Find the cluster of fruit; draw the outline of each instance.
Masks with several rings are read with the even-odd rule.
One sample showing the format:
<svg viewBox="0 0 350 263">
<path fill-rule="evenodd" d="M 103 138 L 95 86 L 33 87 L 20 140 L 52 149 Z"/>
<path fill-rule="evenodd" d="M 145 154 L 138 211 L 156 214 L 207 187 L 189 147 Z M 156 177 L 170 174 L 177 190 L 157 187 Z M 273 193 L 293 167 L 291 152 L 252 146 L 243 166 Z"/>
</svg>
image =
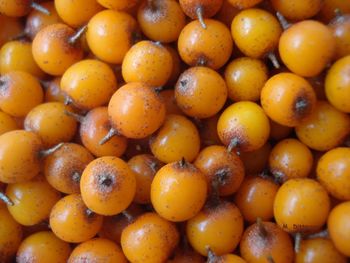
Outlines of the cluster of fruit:
<svg viewBox="0 0 350 263">
<path fill-rule="evenodd" d="M 350 256 L 350 3 L 346 0 L 60 0 L 52 1 L 0 0 L 0 262 L 143 262 L 189 263 L 193 262 L 228 263 L 302 263 L 346 263 Z"/>
</svg>

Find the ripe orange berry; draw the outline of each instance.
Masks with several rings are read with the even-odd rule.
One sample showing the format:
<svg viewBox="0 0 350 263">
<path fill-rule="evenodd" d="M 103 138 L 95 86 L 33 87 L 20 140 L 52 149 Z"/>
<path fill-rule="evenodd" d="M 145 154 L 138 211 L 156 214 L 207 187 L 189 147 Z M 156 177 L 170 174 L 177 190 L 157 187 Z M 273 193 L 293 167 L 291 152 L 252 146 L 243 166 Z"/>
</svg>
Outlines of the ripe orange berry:
<svg viewBox="0 0 350 263">
<path fill-rule="evenodd" d="M 247 9 L 242 11 L 234 17 L 231 27 L 231 33 L 234 41 L 239 49 L 247 56 L 254 58 L 261 58 L 267 55 L 271 52 L 277 47 L 280 36 L 282 32 L 282 29 L 277 19 L 270 13 L 264 10 L 260 9 L 253 8 L 251 9 Z"/>
<path fill-rule="evenodd" d="M 316 103 L 316 95 L 312 87 L 304 78 L 292 73 L 280 73 L 270 78 L 265 84 L 261 92 L 261 104 L 266 114 L 274 121 L 282 125 L 292 127 L 299 125 L 303 121 L 312 114 Z"/>
<path fill-rule="evenodd" d="M 350 194 L 348 190 L 350 187 L 350 149 L 345 147 L 339 147 L 331 150 L 325 153 L 319 160 L 317 164 L 317 177 L 320 182 L 326 189 L 330 194 L 339 200 L 350 200 Z"/>
<path fill-rule="evenodd" d="M 42 142 L 39 136 L 33 132 L 21 130 L 14 130 L 9 132 L 5 133 L 0 136 L 0 181 L 6 183 L 19 183 L 27 181 L 39 174 L 41 167 L 39 152 L 43 149 Z"/>
<path fill-rule="evenodd" d="M 116 78 L 113 71 L 107 64 L 100 61 L 87 59 L 78 62 L 68 68 L 64 73 L 61 80 L 61 89 L 73 102 L 73 104 L 80 108 L 89 110 L 97 107 L 106 105 L 109 101 L 111 97 L 118 87 Z"/>
<path fill-rule="evenodd" d="M 189 65 L 192 66 L 200 65 L 209 67 L 213 69 L 217 69 L 223 66 L 229 59 L 231 55 L 233 47 L 233 41 L 229 29 L 222 23 L 213 19 L 205 19 L 206 28 L 204 29 L 198 19 L 187 24 L 182 30 L 178 39 L 178 52 L 184 62 Z"/>
<path fill-rule="evenodd" d="M 150 39 L 154 41 L 159 41 L 163 43 L 168 43 L 176 41 L 182 29 L 186 25 L 185 16 L 178 2 L 174 0 L 157 0 L 153 1 L 145 1 L 139 6 L 137 14 L 137 18 L 141 29 L 144 34 Z"/>
<path fill-rule="evenodd" d="M 50 231 L 42 231 L 33 234 L 24 239 L 18 249 L 16 257 L 16 262 L 20 263 L 31 262 L 44 262 L 49 259 L 53 263 L 67 262 L 71 251 L 70 245 L 57 237 Z"/>
<path fill-rule="evenodd" d="M 213 116 L 221 110 L 227 98 L 227 88 L 224 79 L 215 71 L 206 67 L 191 67 L 182 73 L 179 78 L 175 87 L 175 97 L 177 104 L 184 113 L 189 116 L 199 118 L 207 118 Z"/>
<path fill-rule="evenodd" d="M 307 178 L 297 178 L 295 179 L 291 179 L 287 181 L 279 188 L 274 201 L 274 216 L 277 223 L 283 230 L 290 232 L 313 232 L 318 230 L 323 226 L 327 219 L 330 209 L 330 200 L 327 192 L 322 185 L 315 180 Z"/>
<path fill-rule="evenodd" d="M 101 227 L 103 218 L 102 216 L 94 213 L 86 207 L 80 195 L 78 194 L 72 194 L 64 197 L 57 202 L 52 209 L 50 215 L 50 226 L 55 235 L 64 241 L 72 243 L 80 243 L 88 240 L 92 238 L 97 234 Z"/>
<path fill-rule="evenodd" d="M 83 25 L 87 23 L 92 16 L 99 12 L 103 10 L 103 7 L 95 0 L 77 0 L 73 1 L 67 0 L 54 0 L 55 8 L 60 18 L 68 25 L 74 27 L 78 27 Z"/>
<path fill-rule="evenodd" d="M 75 31 L 67 25 L 61 23 L 57 23 L 48 26 L 40 30 L 36 35 L 32 43 L 32 52 L 35 61 L 42 70 L 47 73 L 56 76 L 60 76 L 72 65 L 82 59 L 83 55 L 83 51 L 80 40 L 72 41 L 72 37 L 75 35 Z"/>
<path fill-rule="evenodd" d="M 237 148 L 238 151 L 247 152 L 259 149 L 261 147 L 265 144 L 269 136 L 270 128 L 269 121 L 262 108 L 256 103 L 248 101 L 242 101 L 233 104 L 226 108 L 220 116 L 217 126 L 217 131 L 220 139 L 224 145 L 229 146 L 230 149 Z"/>
<path fill-rule="evenodd" d="M 21 226 L 18 222 L 14 220 L 10 213 L 8 211 L 6 207 L 0 207 L 0 222 L 1 220 L 0 229 L 0 247 L 1 251 L 0 256 L 0 262 L 11 262 L 16 253 L 17 250 L 20 244 L 22 239 L 23 231 Z"/>
<path fill-rule="evenodd" d="M 279 52 L 282 60 L 289 70 L 303 77 L 310 77 L 317 76 L 327 65 L 333 58 L 335 54 L 336 42 L 331 30 L 326 25 L 314 20 L 305 20 L 292 25 L 283 32 L 280 38 L 279 45 Z M 299 63 L 301 58 L 303 58 L 303 63 Z"/>
<path fill-rule="evenodd" d="M 93 16 L 89 21 L 86 34 L 87 43 L 93 54 L 103 61 L 110 63 L 119 64 L 122 62 L 125 55 L 132 45 L 134 41 L 133 40 L 137 31 L 137 22 L 132 16 L 124 12 L 120 12 L 112 10 L 104 10 Z"/>
<path fill-rule="evenodd" d="M 30 42 L 18 41 L 11 41 L 3 45 L 0 51 L 0 73 L 3 75 L 11 71 L 23 71 L 31 74 L 39 78 L 44 77 L 44 73 L 39 67 L 34 60 L 32 53 L 32 45 Z"/>
<path fill-rule="evenodd" d="M 336 108 L 341 111 L 346 113 L 350 113 L 350 81 L 348 77 L 348 73 L 350 69 L 350 55 L 340 59 L 334 63 L 327 73 L 325 84 L 325 88 L 326 96 L 330 104 L 331 104 Z"/>
<path fill-rule="evenodd" d="M 152 87 L 140 82 L 135 82 L 133 83 L 128 83 L 117 90 L 109 101 L 108 112 L 112 126 L 118 133 L 128 138 L 138 139 L 147 137 L 157 130 L 164 122 L 166 112 L 164 103 L 158 93 Z"/>
<path fill-rule="evenodd" d="M 307 177 L 310 173 L 312 168 L 313 162 L 313 156 L 309 148 L 298 140 L 296 139 L 285 139 L 277 143 L 273 148 L 269 156 L 269 168 L 272 174 L 280 181 L 285 181 L 289 179 L 294 178 Z"/>
<path fill-rule="evenodd" d="M 162 218 L 155 213 L 145 213 L 139 217 L 131 224 L 126 227 L 122 232 L 121 241 L 122 250 L 129 261 L 134 262 L 165 262 L 169 257 L 174 249 L 177 245 L 179 240 L 179 234 L 174 224 Z"/>
<path fill-rule="evenodd" d="M 208 252 L 208 246 L 216 255 L 222 255 L 233 251 L 239 243 L 243 232 L 243 218 L 238 208 L 232 203 L 222 201 L 218 205 L 210 206 L 204 209 L 192 218 L 188 220 L 186 227 L 186 234 L 189 242 L 193 248 L 203 256 L 207 256 Z"/>
<path fill-rule="evenodd" d="M 81 195 L 84 202 L 89 209 L 99 214 L 106 215 L 114 215 L 120 213 L 130 205 L 134 197 L 136 189 L 136 181 L 134 173 L 121 158 L 107 156 L 98 158 L 88 164 L 86 168 L 85 168 L 81 177 L 80 184 Z"/>
<path fill-rule="evenodd" d="M 165 119 L 164 123 L 156 133 L 150 139 L 150 147 L 151 151 L 156 158 L 165 163 L 169 163 L 181 160 L 183 158 L 191 163 L 195 159 L 199 152 L 200 148 L 200 138 L 199 133 L 195 125 L 190 120 L 185 117 L 181 115 L 169 114 Z"/>
<path fill-rule="evenodd" d="M 257 176 L 247 176 L 242 183 L 236 194 L 234 199 L 235 203 L 240 210 L 245 220 L 251 223 L 256 222 L 257 219 L 260 218 L 265 221 L 272 219 L 274 215 L 273 212 L 273 205 L 275 197 L 279 187 L 279 185 L 274 182 L 270 179 Z"/>
<path fill-rule="evenodd" d="M 330 237 L 336 249 L 346 256 L 350 258 L 350 229 L 349 225 L 350 215 L 350 200 L 339 204 L 332 209 L 329 215 L 327 224 Z"/>
<path fill-rule="evenodd" d="M 10 115 L 16 117 L 23 117 L 33 108 L 39 104 L 43 101 L 43 91 L 38 80 L 30 74 L 22 71 L 13 71 L 0 76 L 0 106 L 1 110 Z"/>
<path fill-rule="evenodd" d="M 70 263 L 79 263 L 88 260 L 91 262 L 108 262 L 113 263 L 111 262 L 122 263 L 128 263 L 121 249 L 118 245 L 111 241 L 107 239 L 103 238 L 95 238 L 84 242 L 75 247 L 71 254 L 70 254 L 69 258 L 67 262 Z"/>
<path fill-rule="evenodd" d="M 122 67 L 122 72 L 123 78 L 127 83 L 132 82 L 142 82 L 153 87 L 157 87 L 165 85 L 170 77 L 172 70 L 173 64 L 172 57 L 169 51 L 161 44 L 152 41 L 144 40 L 133 45 L 126 54 L 123 60 Z"/>
<path fill-rule="evenodd" d="M 37 224 L 48 218 L 52 208 L 61 197 L 60 193 L 49 184 L 43 176 L 39 175 L 32 180 L 20 183 L 9 184 L 6 189 L 6 194 L 12 201 L 14 205 L 8 205 L 8 209 L 9 211 L 16 221 L 23 225 L 29 226 Z"/>
<path fill-rule="evenodd" d="M 268 70 L 266 65 L 260 60 L 252 58 L 246 57 L 241 57 L 230 62 L 227 66 L 225 70 L 225 80 L 227 85 L 229 98 L 234 101 L 258 101 L 260 98 L 260 93 L 264 85 L 268 78 Z"/>
<path fill-rule="evenodd" d="M 193 217 L 200 211 L 203 206 L 207 196 L 207 182 L 203 173 L 193 165 L 183 160 L 171 163 L 170 163 L 162 167 L 156 174 L 151 185 L 151 201 L 154 208 L 159 215 L 168 220 L 176 222 L 185 221 Z"/>
<path fill-rule="evenodd" d="M 344 141 L 346 137 L 350 132 L 350 118 L 347 114 L 340 111 L 335 108 L 326 101 L 318 101 L 315 108 L 313 112 L 308 118 L 295 128 L 296 134 L 300 141 L 312 149 L 320 151 L 326 151 L 338 146 Z"/>
</svg>

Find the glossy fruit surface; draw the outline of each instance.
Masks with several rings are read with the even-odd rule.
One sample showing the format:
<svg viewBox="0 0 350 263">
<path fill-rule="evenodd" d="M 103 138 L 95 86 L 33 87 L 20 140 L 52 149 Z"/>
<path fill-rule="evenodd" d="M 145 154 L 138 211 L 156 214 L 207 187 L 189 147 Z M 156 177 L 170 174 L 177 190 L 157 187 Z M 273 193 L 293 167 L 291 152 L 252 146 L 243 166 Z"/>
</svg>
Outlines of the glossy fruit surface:
<svg viewBox="0 0 350 263">
<path fill-rule="evenodd" d="M 151 201 L 154 208 L 159 215 L 168 220 L 176 222 L 185 221 L 193 217 L 200 211 L 203 206 L 207 196 L 207 182 L 204 174 L 193 165 L 185 161 L 179 161 L 177 162 L 169 163 L 161 168 L 156 174 L 151 185 Z"/>
</svg>

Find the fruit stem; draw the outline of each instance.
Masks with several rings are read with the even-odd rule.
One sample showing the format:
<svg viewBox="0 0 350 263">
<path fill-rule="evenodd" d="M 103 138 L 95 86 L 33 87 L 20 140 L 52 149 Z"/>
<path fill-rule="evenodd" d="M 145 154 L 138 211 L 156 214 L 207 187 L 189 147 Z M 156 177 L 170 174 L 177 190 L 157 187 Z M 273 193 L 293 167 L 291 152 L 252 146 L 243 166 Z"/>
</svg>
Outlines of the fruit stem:
<svg viewBox="0 0 350 263">
<path fill-rule="evenodd" d="M 209 246 L 206 247 L 207 253 L 208 251 L 207 258 L 208 258 L 207 263 L 213 263 L 217 262 L 217 257 L 213 251 L 211 250 Z"/>
<path fill-rule="evenodd" d="M 207 64 L 207 59 L 205 57 L 201 56 L 200 56 L 197 61 L 197 64 L 195 65 L 200 66 L 206 66 Z"/>
<path fill-rule="evenodd" d="M 157 9 L 157 7 L 155 1 L 156 0 L 147 0 L 147 3 L 151 10 L 153 10 L 153 11 Z"/>
<path fill-rule="evenodd" d="M 182 158 L 179 162 L 180 167 L 183 168 L 185 167 L 187 163 L 184 157 L 182 157 Z"/>
<path fill-rule="evenodd" d="M 77 121 L 81 123 L 82 123 L 85 117 L 81 115 L 68 111 L 69 110 L 64 110 L 64 113 L 68 116 L 73 118 Z"/>
<path fill-rule="evenodd" d="M 267 257 L 267 261 L 270 263 L 275 263 L 274 259 L 273 259 L 272 255 L 268 255 Z"/>
<path fill-rule="evenodd" d="M 272 63 L 275 68 L 278 69 L 280 68 L 280 65 L 278 60 L 276 56 L 273 52 L 269 52 L 267 55 L 268 58 Z"/>
<path fill-rule="evenodd" d="M 48 9 L 47 9 L 41 5 L 37 3 L 33 2 L 31 4 L 31 8 L 32 8 L 46 15 L 50 16 L 51 14 Z"/>
<path fill-rule="evenodd" d="M 273 171 L 272 174 L 275 182 L 279 184 L 282 184 L 284 181 L 285 177 L 283 173 L 279 171 Z"/>
<path fill-rule="evenodd" d="M 328 230 L 326 229 L 317 233 L 311 234 L 307 236 L 308 239 L 317 238 L 328 238 L 329 236 Z"/>
<path fill-rule="evenodd" d="M 72 176 L 72 180 L 75 182 L 79 182 L 81 177 L 81 174 L 80 173 L 75 171 L 76 172 L 73 172 Z"/>
<path fill-rule="evenodd" d="M 113 136 L 118 135 L 118 133 L 116 129 L 112 128 L 110 128 L 110 129 L 106 135 L 100 140 L 99 145 L 103 145 L 104 144 L 112 138 Z"/>
<path fill-rule="evenodd" d="M 0 192 L 0 200 L 4 202 L 5 204 L 9 206 L 13 206 L 14 204 L 12 200 L 6 195 L 2 192 Z"/>
<path fill-rule="evenodd" d="M 267 239 L 268 233 L 264 225 L 263 224 L 262 219 L 259 217 L 258 216 L 256 223 L 258 227 L 259 231 L 261 237 L 265 239 L 266 237 Z"/>
<path fill-rule="evenodd" d="M 85 212 L 87 217 L 90 218 L 95 214 L 93 211 L 88 208 L 87 207 Z"/>
<path fill-rule="evenodd" d="M 52 154 L 59 149 L 64 145 L 63 141 L 62 143 L 60 143 L 50 148 L 45 150 L 41 150 L 39 153 L 39 158 L 44 158 Z"/>
<path fill-rule="evenodd" d="M 291 25 L 286 19 L 280 12 L 276 12 L 276 15 L 281 25 L 284 30 L 288 29 Z"/>
<path fill-rule="evenodd" d="M 337 8 L 334 10 L 335 16 L 336 19 L 343 16 L 343 13 L 340 8 Z"/>
<path fill-rule="evenodd" d="M 196 14 L 199 21 L 201 25 L 205 30 L 207 27 L 204 21 L 203 14 L 203 8 L 202 6 L 198 6 L 196 9 Z"/>
<path fill-rule="evenodd" d="M 163 89 L 163 87 L 161 86 L 157 87 L 155 87 L 154 90 L 158 95 Z"/>
<path fill-rule="evenodd" d="M 64 105 L 67 105 L 65 106 L 72 104 L 73 102 L 73 101 L 70 97 L 66 96 L 64 101 Z"/>
<path fill-rule="evenodd" d="M 294 238 L 295 238 L 294 248 L 295 252 L 295 253 L 299 253 L 300 249 L 300 245 L 302 238 L 301 233 L 297 232 L 299 233 L 296 233 Z"/>
<path fill-rule="evenodd" d="M 85 25 L 78 29 L 78 30 L 75 34 L 68 39 L 68 43 L 72 45 L 76 43 L 82 36 L 85 32 L 87 28 L 87 25 Z"/>
<path fill-rule="evenodd" d="M 238 148 L 239 148 L 239 139 L 235 137 L 233 138 L 232 138 L 228 146 L 227 151 L 231 153 L 233 149 L 237 149 L 236 150 L 237 155 L 240 155 L 240 152 Z"/>
<path fill-rule="evenodd" d="M 16 35 L 11 38 L 10 37 L 10 41 L 22 40 L 26 38 L 28 36 L 26 32 L 24 32 L 26 31 L 22 32 Z"/>
<path fill-rule="evenodd" d="M 126 210 L 125 210 L 121 212 L 124 217 L 129 221 L 127 222 L 132 222 L 134 219 L 134 217 Z"/>
</svg>

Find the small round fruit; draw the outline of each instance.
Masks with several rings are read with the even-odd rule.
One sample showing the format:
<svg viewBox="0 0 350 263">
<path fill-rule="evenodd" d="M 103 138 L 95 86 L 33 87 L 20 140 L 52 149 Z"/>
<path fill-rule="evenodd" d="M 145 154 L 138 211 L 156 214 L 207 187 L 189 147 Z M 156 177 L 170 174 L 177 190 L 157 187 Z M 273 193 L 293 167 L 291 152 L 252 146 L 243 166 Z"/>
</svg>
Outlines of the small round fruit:
<svg viewBox="0 0 350 263">
<path fill-rule="evenodd" d="M 238 151 L 247 152 L 256 150 L 262 147 L 266 142 L 269 136 L 270 127 L 268 118 L 261 107 L 256 103 L 248 101 L 242 101 L 233 104 L 226 108 L 220 116 L 217 126 L 217 130 L 219 137 L 223 144 L 233 149 L 236 148 Z"/>
<path fill-rule="evenodd" d="M 346 256 L 350 258 L 350 228 L 349 224 L 350 220 L 350 201 L 341 203 L 332 209 L 329 215 L 327 224 L 330 237 L 336 249 Z"/>
<path fill-rule="evenodd" d="M 181 161 L 170 163 L 162 167 L 156 174 L 151 185 L 151 201 L 154 208 L 159 215 L 170 221 L 178 222 L 185 221 L 193 217 L 200 211 L 204 204 L 207 196 L 207 182 L 203 173 L 193 165 L 183 160 Z"/>
<path fill-rule="evenodd" d="M 307 178 L 298 178 L 294 179 L 287 180 L 279 189 L 274 200 L 274 216 L 277 223 L 282 229 L 288 232 L 313 232 L 319 230 L 327 220 L 330 209 L 330 200 L 327 192 L 320 183 L 315 180 Z"/>
<path fill-rule="evenodd" d="M 325 81 L 325 88 L 326 96 L 330 104 L 331 104 L 336 108 L 341 111 L 346 113 L 350 113 L 350 81 L 348 77 L 350 70 L 350 55 L 340 59 L 334 63 L 330 69 L 328 70 L 327 75 Z"/>
<path fill-rule="evenodd" d="M 125 161 L 117 157 L 106 156 L 98 158 L 88 164 L 86 168 L 85 168 L 81 177 L 80 184 L 81 195 L 84 202 L 89 209 L 99 214 L 106 215 L 114 215 L 119 213 L 126 209 L 132 203 L 136 189 L 136 180 L 133 172 Z"/>
<path fill-rule="evenodd" d="M 100 215 L 94 213 L 87 208 L 79 194 L 72 194 L 64 197 L 57 202 L 54 206 L 51 211 L 49 223 L 52 230 L 57 237 L 64 241 L 72 243 L 80 243 L 88 240 L 92 238 L 97 234 L 101 227 L 103 222 L 103 217 Z"/>
<path fill-rule="evenodd" d="M 174 224 L 162 218 L 155 213 L 145 213 L 139 217 L 131 224 L 124 229 L 121 236 L 121 244 L 123 252 L 129 261 L 134 262 L 144 262 L 146 263 L 151 262 L 158 263 L 165 262 L 169 257 L 179 242 L 179 234 Z"/>
<path fill-rule="evenodd" d="M 103 238 L 95 238 L 84 242 L 75 247 L 68 259 L 67 263 L 79 263 L 83 262 L 87 260 L 90 262 L 118 263 L 128 263 L 120 247 L 115 243 L 107 239 Z"/>
<path fill-rule="evenodd" d="M 298 125 L 308 117 L 311 115 L 315 107 L 316 101 L 316 95 L 313 88 L 304 78 L 292 73 L 280 73 L 270 78 L 265 84 L 261 92 L 261 104 L 266 114 L 274 121 L 285 126 L 294 127 Z"/>
<path fill-rule="evenodd" d="M 57 237 L 50 231 L 42 231 L 33 234 L 24 239 L 18 249 L 16 257 L 16 262 L 20 263 L 35 262 L 44 262 L 49 259 L 53 263 L 62 263 L 67 261 L 71 252 L 71 249 L 69 243 L 63 241 Z"/>
<path fill-rule="evenodd" d="M 317 178 L 319 181 L 326 189 L 331 195 L 339 200 L 350 200 L 350 149 L 345 147 L 339 147 L 331 150 L 325 153 L 317 163 Z"/>
</svg>

